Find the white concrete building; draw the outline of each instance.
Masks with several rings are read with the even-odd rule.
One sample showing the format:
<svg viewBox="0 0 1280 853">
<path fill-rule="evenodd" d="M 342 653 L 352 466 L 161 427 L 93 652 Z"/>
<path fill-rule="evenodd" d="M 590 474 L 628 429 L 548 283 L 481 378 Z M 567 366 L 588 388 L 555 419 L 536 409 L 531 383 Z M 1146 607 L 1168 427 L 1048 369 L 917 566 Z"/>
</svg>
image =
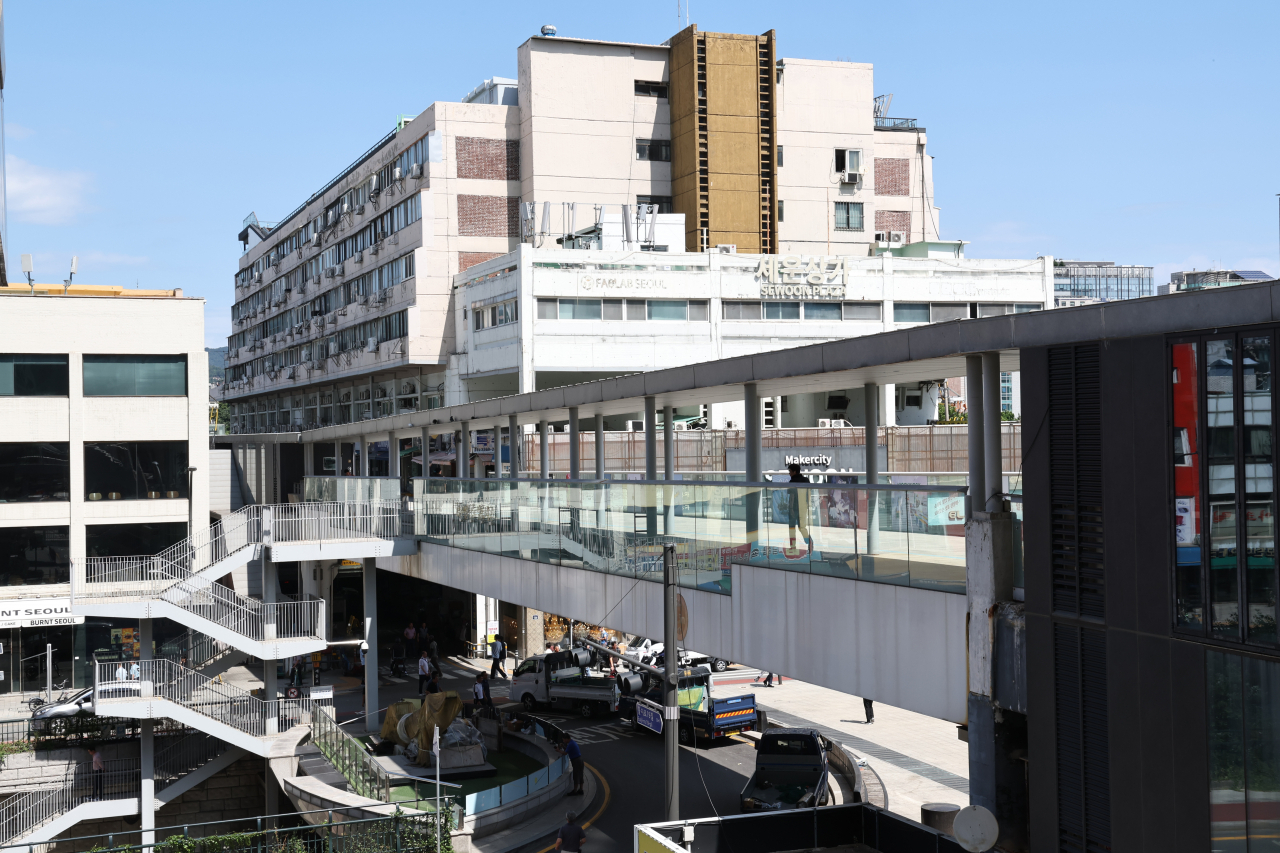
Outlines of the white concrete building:
<svg viewBox="0 0 1280 853">
<path fill-rule="evenodd" d="M 983 260 L 954 257 L 956 247 L 935 243 L 934 257 L 876 257 L 613 251 L 567 251 L 521 245 L 517 251 L 474 266 L 454 278 L 454 326 L 459 330 L 457 353 L 449 358 L 444 387 L 445 398 L 462 403 L 653 369 L 679 366 L 945 321 L 1025 312 L 1053 307 L 1053 260 Z M 843 419 L 862 425 L 861 393 L 792 395 L 765 405 L 766 426 L 813 427 L 822 419 Z M 915 382 L 903 387 L 886 386 L 883 410 L 890 425 L 918 425 L 937 419 L 939 384 Z M 709 428 L 741 428 L 744 416 L 739 405 L 678 413 L 685 418 L 706 417 Z M 610 418 L 607 429 L 624 429 L 628 416 Z"/>
<path fill-rule="evenodd" d="M 596 224 L 642 220 L 626 241 L 637 249 L 679 252 L 731 244 L 740 252 L 873 258 L 880 243 L 911 244 L 940 239 L 925 131 L 913 119 L 886 118 L 870 64 L 781 58 L 773 31 L 760 36 L 705 33 L 692 26 L 661 45 L 535 36 L 516 49 L 517 78 L 490 78 L 457 103 L 438 101 L 398 127 L 277 224 L 267 227 L 248 217 L 240 234 L 244 249 L 235 283 L 225 400 L 231 403 L 233 431 L 258 432 L 342 422 L 395 414 L 451 403 L 462 386 L 446 378 L 451 356 L 460 350 L 455 275 L 528 244 L 550 251 L 581 243 L 572 236 Z M 798 325 L 768 343 L 774 348 L 808 341 Z M 647 223 L 654 213 L 676 215 L 651 235 Z M 629 370 L 650 369 L 666 361 L 627 364 Z"/>
<path fill-rule="evenodd" d="M 0 418 L 6 426 L 0 442 L 0 580 L 0 693 L 45 688 L 46 667 L 30 656 L 53 644 L 58 678 L 78 687 L 92 682 L 90 655 L 135 654 L 108 620 L 70 616 L 70 568 L 87 558 L 155 554 L 187 536 L 189 518 L 201 529 L 209 524 L 207 368 L 203 342 L 203 299 L 184 298 L 181 291 L 144 291 L 75 285 L 65 297 L 62 285 L 37 285 L 37 296 L 17 284 L 0 289 Z"/>
</svg>

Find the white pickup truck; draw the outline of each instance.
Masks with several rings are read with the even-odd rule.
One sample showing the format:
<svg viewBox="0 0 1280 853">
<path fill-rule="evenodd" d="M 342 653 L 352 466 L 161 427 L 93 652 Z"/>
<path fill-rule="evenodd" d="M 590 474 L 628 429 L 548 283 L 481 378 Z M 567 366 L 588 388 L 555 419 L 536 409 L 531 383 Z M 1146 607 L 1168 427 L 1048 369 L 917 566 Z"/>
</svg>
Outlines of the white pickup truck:
<svg viewBox="0 0 1280 853">
<path fill-rule="evenodd" d="M 621 692 L 615 679 L 606 675 L 592 675 L 585 669 L 589 656 L 585 650 L 574 649 L 569 651 L 532 656 L 523 661 L 513 673 L 509 694 L 511 700 L 520 702 L 529 711 L 542 704 L 558 708 L 574 708 L 585 718 L 617 711 Z"/>
<path fill-rule="evenodd" d="M 680 648 L 680 658 L 677 665 L 684 667 L 706 666 L 714 672 L 722 672 L 726 671 L 731 662 L 694 651 Z M 629 647 L 628 653 L 633 655 L 642 662 L 651 665 L 664 653 L 664 643 L 645 639 L 635 645 Z"/>
</svg>

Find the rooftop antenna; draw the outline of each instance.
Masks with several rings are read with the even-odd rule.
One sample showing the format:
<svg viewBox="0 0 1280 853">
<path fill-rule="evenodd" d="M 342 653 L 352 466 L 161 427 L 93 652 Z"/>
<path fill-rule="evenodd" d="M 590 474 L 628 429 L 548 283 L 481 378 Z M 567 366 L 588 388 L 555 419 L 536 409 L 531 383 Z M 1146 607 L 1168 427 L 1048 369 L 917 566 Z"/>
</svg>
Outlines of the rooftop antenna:
<svg viewBox="0 0 1280 853">
<path fill-rule="evenodd" d="M 22 270 L 27 277 L 30 289 L 30 294 L 34 296 L 33 263 L 31 254 L 21 254 L 21 262 Z"/>
<path fill-rule="evenodd" d="M 887 116 L 894 95 L 891 93 L 886 95 L 876 96 L 874 99 L 873 113 L 875 118 L 882 118 Z"/>
<path fill-rule="evenodd" d="M 69 277 L 64 282 L 64 296 L 66 295 L 76 273 L 78 268 L 78 256 L 73 256 L 70 267 Z"/>
</svg>

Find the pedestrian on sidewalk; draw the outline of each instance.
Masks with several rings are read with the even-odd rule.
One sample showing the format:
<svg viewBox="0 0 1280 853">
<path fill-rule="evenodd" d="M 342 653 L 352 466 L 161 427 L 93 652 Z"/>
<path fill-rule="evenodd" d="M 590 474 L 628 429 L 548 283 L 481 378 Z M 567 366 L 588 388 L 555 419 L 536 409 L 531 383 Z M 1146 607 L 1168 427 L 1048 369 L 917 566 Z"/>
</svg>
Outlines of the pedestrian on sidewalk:
<svg viewBox="0 0 1280 853">
<path fill-rule="evenodd" d="M 774 675 L 770 672 L 764 673 L 764 678 L 763 687 L 773 687 L 773 681 Z M 753 680 L 758 683 L 761 679 L 759 675 Z M 780 675 L 778 678 L 779 684 L 781 681 Z"/>
<path fill-rule="evenodd" d="M 509 678 L 503 666 L 506 655 L 506 646 L 501 635 L 494 634 L 494 641 L 490 644 L 490 649 L 492 661 L 490 673 L 490 678 L 496 677 L 500 674 L 504 678 Z"/>
<path fill-rule="evenodd" d="M 439 683 L 439 675 L 437 672 L 431 671 L 427 682 L 424 696 L 427 694 L 440 693 L 441 691 Z"/>
<path fill-rule="evenodd" d="M 557 748 L 560 752 L 568 757 L 571 763 L 574 788 L 566 795 L 571 796 L 584 794 L 583 785 L 584 763 L 582 758 L 579 744 L 569 734 L 565 732 Z"/>
<path fill-rule="evenodd" d="M 561 853 L 580 853 L 582 844 L 586 841 L 586 833 L 577 823 L 577 815 L 573 810 L 566 812 L 565 819 L 566 823 L 559 831 L 555 844 L 555 850 Z"/>
<path fill-rule="evenodd" d="M 405 637 L 407 646 L 412 647 L 417 637 L 417 630 L 413 622 L 411 620 L 403 632 L 403 636 Z"/>
<path fill-rule="evenodd" d="M 97 746 L 89 746 L 87 750 L 91 758 L 91 767 L 93 779 L 93 796 L 100 801 L 104 796 L 104 772 L 105 768 L 103 760 Z"/>
<path fill-rule="evenodd" d="M 874 715 L 873 700 L 867 698 L 862 699 L 865 716 L 865 722 L 868 724 L 874 723 Z"/>
<path fill-rule="evenodd" d="M 419 684 L 418 689 L 420 695 L 425 695 L 424 688 L 427 683 L 432 672 L 431 666 L 431 662 L 425 650 L 421 652 L 418 664 Z"/>
<path fill-rule="evenodd" d="M 438 643 L 436 639 L 433 635 L 428 635 L 428 655 L 433 669 L 443 678 L 443 673 L 440 665 L 439 656 Z"/>
</svg>

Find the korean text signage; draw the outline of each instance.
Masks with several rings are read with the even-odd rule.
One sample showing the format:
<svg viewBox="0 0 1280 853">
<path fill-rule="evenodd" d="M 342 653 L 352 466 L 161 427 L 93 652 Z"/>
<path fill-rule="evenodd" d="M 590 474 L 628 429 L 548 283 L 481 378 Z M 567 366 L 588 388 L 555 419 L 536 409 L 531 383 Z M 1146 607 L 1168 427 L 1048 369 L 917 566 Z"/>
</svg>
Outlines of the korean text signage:
<svg viewBox="0 0 1280 853">
<path fill-rule="evenodd" d="M 635 710 L 636 716 L 636 723 L 640 726 L 661 734 L 663 727 L 663 708 L 649 700 L 641 699 L 637 701 Z"/>
<path fill-rule="evenodd" d="M 761 259 L 756 274 L 761 284 L 761 298 L 791 298 L 811 300 L 844 300 L 848 276 L 847 259 L 842 257 L 785 255 L 787 256 L 767 256 Z"/>
</svg>

